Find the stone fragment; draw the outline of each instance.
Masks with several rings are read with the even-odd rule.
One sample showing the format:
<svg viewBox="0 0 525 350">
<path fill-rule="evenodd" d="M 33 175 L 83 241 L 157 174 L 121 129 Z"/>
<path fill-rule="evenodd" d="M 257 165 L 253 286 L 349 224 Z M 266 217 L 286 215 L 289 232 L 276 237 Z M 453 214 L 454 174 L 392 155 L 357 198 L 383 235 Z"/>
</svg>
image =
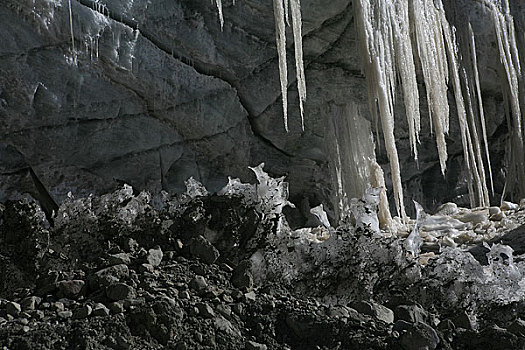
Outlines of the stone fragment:
<svg viewBox="0 0 525 350">
<path fill-rule="evenodd" d="M 106 294 L 109 299 L 116 301 L 122 300 L 129 299 L 133 298 L 135 296 L 135 292 L 134 288 L 124 283 L 116 283 L 106 287 Z"/>
<path fill-rule="evenodd" d="M 71 310 L 61 310 L 63 311 L 58 311 L 57 314 L 60 318 L 66 319 L 71 318 L 73 314 Z"/>
<path fill-rule="evenodd" d="M 424 309 L 417 305 L 400 305 L 395 308 L 394 313 L 396 320 L 401 320 L 412 323 L 421 322 L 427 322 L 428 316 L 427 312 Z"/>
<path fill-rule="evenodd" d="M 254 291 L 252 291 L 244 294 L 244 298 L 246 302 L 254 302 L 256 299 L 256 295 Z"/>
<path fill-rule="evenodd" d="M 59 281 L 57 284 L 58 287 L 60 292 L 64 297 L 73 299 L 77 297 L 81 293 L 83 286 L 84 288 L 85 282 L 82 280 L 65 280 L 63 281 Z"/>
<path fill-rule="evenodd" d="M 519 209 L 519 205 L 518 204 L 507 201 L 503 201 L 500 207 L 500 208 L 502 211 L 515 210 Z"/>
<path fill-rule="evenodd" d="M 261 344 L 253 341 L 247 341 L 245 344 L 245 350 L 267 350 L 267 346 L 265 344 Z"/>
<path fill-rule="evenodd" d="M 509 331 L 518 336 L 525 336 L 525 321 L 521 319 L 517 319 L 508 327 L 508 331 Z"/>
<path fill-rule="evenodd" d="M 62 311 L 65 309 L 65 306 L 63 302 L 59 301 L 51 303 L 50 302 L 49 308 L 50 310 L 55 311 L 57 312 Z"/>
<path fill-rule="evenodd" d="M 114 254 L 110 255 L 108 261 L 110 265 L 116 265 L 123 264 L 128 265 L 131 263 L 131 259 L 129 254 L 127 253 L 116 253 L 118 254 Z"/>
<path fill-rule="evenodd" d="M 93 308 L 92 311 L 93 316 L 108 316 L 110 313 L 109 309 L 103 304 L 101 303 L 96 303 Z"/>
<path fill-rule="evenodd" d="M 95 273 L 96 278 L 96 282 L 97 282 L 99 286 L 107 286 L 114 283 L 118 282 L 129 277 L 129 269 L 127 265 L 123 264 L 119 264 L 102 269 Z"/>
<path fill-rule="evenodd" d="M 22 311 L 21 305 L 18 303 L 12 301 L 8 301 L 5 305 L 5 309 L 8 315 L 10 315 L 14 317 L 17 317 Z"/>
<path fill-rule="evenodd" d="M 73 318 L 76 319 L 81 319 L 86 318 L 90 316 L 92 312 L 92 308 L 90 305 L 86 304 L 76 308 L 73 312 Z"/>
<path fill-rule="evenodd" d="M 229 336 L 235 337 L 239 337 L 241 334 L 239 330 L 235 327 L 232 324 L 232 323 L 221 316 L 217 316 L 214 321 L 214 325 L 216 330 L 224 333 Z"/>
<path fill-rule="evenodd" d="M 209 264 L 213 264 L 217 260 L 220 255 L 219 251 L 205 238 L 200 235 L 192 239 L 189 246 L 191 254 L 201 259 L 205 263 Z"/>
<path fill-rule="evenodd" d="M 148 264 L 149 264 L 154 267 L 159 266 L 161 262 L 163 257 L 163 253 L 160 247 L 158 246 L 156 247 L 148 250 L 148 253 L 146 259 Z"/>
<path fill-rule="evenodd" d="M 205 318 L 211 318 L 215 317 L 215 313 L 213 309 L 209 304 L 205 303 L 197 303 L 196 306 L 198 308 L 199 312 L 199 314 Z"/>
<path fill-rule="evenodd" d="M 208 285 L 204 277 L 199 275 L 198 274 L 195 278 L 190 281 L 189 286 L 192 289 L 198 292 L 199 293 L 201 293 L 207 290 L 208 289 Z"/>
<path fill-rule="evenodd" d="M 388 323 L 394 323 L 394 312 L 388 308 L 382 305 L 372 301 L 359 301 L 357 302 L 351 303 L 351 307 L 357 311 L 366 315 L 372 316 L 383 322 Z"/>
<path fill-rule="evenodd" d="M 452 321 L 457 328 L 462 328 L 468 330 L 476 330 L 477 326 L 477 325 L 473 317 L 468 314 L 467 312 L 463 311 L 459 311 L 455 316 L 451 318 Z"/>
<path fill-rule="evenodd" d="M 440 341 L 438 336 L 436 332 L 433 328 L 428 325 L 424 323 L 416 323 L 409 329 L 401 334 L 400 338 L 400 342 L 404 350 L 432 350 L 436 349 Z"/>
<path fill-rule="evenodd" d="M 125 310 L 123 303 L 116 301 L 118 302 L 114 302 L 110 303 L 108 307 L 112 314 L 116 314 L 123 313 Z"/>
<path fill-rule="evenodd" d="M 247 260 L 245 260 L 238 264 L 238 266 L 234 270 L 231 279 L 233 285 L 238 288 L 244 288 L 251 289 L 253 286 L 253 276 L 251 272 L 251 263 Z"/>
<path fill-rule="evenodd" d="M 40 303 L 42 299 L 40 297 L 34 296 L 30 296 L 23 299 L 20 304 L 24 310 L 34 310 Z"/>
<path fill-rule="evenodd" d="M 154 273 L 155 269 L 154 268 L 151 264 L 147 263 L 144 263 L 139 266 L 139 272 L 143 273 L 147 272 L 148 273 Z"/>
</svg>

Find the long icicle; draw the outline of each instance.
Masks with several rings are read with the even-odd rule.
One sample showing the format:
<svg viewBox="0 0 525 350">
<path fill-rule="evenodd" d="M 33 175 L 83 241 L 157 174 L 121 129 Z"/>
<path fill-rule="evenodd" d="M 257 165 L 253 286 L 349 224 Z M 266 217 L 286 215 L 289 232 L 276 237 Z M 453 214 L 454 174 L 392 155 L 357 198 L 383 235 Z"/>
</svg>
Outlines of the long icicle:
<svg viewBox="0 0 525 350">
<path fill-rule="evenodd" d="M 71 4 L 71 0 L 68 0 L 69 10 L 69 16 L 70 30 L 72 46 L 72 50 L 74 55 L 76 56 L 75 52 L 74 33 L 73 28 L 72 9 Z"/>
<path fill-rule="evenodd" d="M 393 189 L 397 214 L 404 220 L 408 219 L 405 212 L 399 160 L 394 133 L 393 101 L 395 68 L 393 64 L 393 48 L 389 45 L 392 41 L 391 30 L 384 29 L 391 24 L 390 19 L 391 13 L 390 2 L 382 0 L 378 0 L 377 8 L 373 8 L 368 0 L 358 0 L 355 4 L 356 20 L 358 31 L 361 41 L 362 49 L 366 56 L 363 62 L 372 114 L 376 108 L 376 101 L 379 108 L 379 117 L 382 126 L 386 150 L 390 163 L 392 174 Z M 371 15 L 378 12 L 378 19 Z"/>
<path fill-rule="evenodd" d="M 396 63 L 398 67 L 403 92 L 407 121 L 409 128 L 409 137 L 411 149 L 415 158 L 416 162 L 418 158 L 417 144 L 419 143 L 419 134 L 421 127 L 420 121 L 419 100 L 419 96 L 415 66 L 413 58 L 413 50 L 410 36 L 409 19 L 409 10 L 407 1 L 395 1 L 395 19 L 392 23 L 394 31 L 394 40 L 396 55 Z"/>
<path fill-rule="evenodd" d="M 288 131 L 287 98 L 288 77 L 286 51 L 286 43 L 285 20 L 283 0 L 274 0 L 273 2 L 276 31 L 276 42 L 278 53 L 279 66 L 282 100 L 285 130 Z"/>
<path fill-rule="evenodd" d="M 222 0 L 216 0 L 216 5 L 218 10 L 218 14 L 221 28 L 221 32 L 223 30 L 224 20 L 223 13 Z"/>
<path fill-rule="evenodd" d="M 472 61 L 476 90 L 478 101 L 478 105 L 482 130 L 483 140 L 484 140 L 485 152 L 489 172 L 489 176 L 491 189 L 492 194 L 494 195 L 494 190 L 492 170 L 489 149 L 488 145 L 488 141 L 484 111 L 480 85 L 478 68 L 477 59 L 475 39 L 471 24 L 469 21 L 468 30 L 469 28 Z"/>
<path fill-rule="evenodd" d="M 447 97 L 447 92 L 448 70 L 445 46 L 444 48 L 442 27 L 441 22 L 444 20 L 439 16 L 439 12 L 436 8 L 433 1 L 427 0 L 413 0 L 413 12 L 414 16 L 413 20 L 416 33 L 416 41 L 425 83 L 426 87 L 430 115 L 435 131 L 439 158 L 442 173 L 445 174 L 446 163 L 448 156 L 446 147 L 445 134 L 448 133 L 449 123 L 449 107 Z"/>
<path fill-rule="evenodd" d="M 302 39 L 302 22 L 301 15 L 300 0 L 290 0 L 290 4 L 292 19 L 292 24 L 294 40 L 296 69 L 297 83 L 302 129 L 304 132 L 304 108 L 303 106 L 306 99 L 306 83 L 303 60 Z"/>
</svg>

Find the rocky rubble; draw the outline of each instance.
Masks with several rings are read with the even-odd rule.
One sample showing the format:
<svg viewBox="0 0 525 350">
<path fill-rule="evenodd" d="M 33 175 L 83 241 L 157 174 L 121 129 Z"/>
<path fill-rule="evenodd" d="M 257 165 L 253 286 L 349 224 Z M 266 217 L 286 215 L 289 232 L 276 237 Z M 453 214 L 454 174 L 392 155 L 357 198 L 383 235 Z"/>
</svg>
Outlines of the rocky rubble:
<svg viewBox="0 0 525 350">
<path fill-rule="evenodd" d="M 232 188 L 225 195 L 209 194 L 190 181 L 187 193 L 180 195 L 137 193 L 127 185 L 108 195 L 68 200 L 62 204 L 51 227 L 39 206 L 29 200 L 5 203 L 1 209 L 0 247 L 0 349 L 357 349 L 525 349 L 525 306 L 521 292 L 522 267 L 517 256 L 514 263 L 499 266 L 497 261 L 482 266 L 468 251 L 449 247 L 437 251 L 424 262 L 408 254 L 399 237 L 347 225 L 340 226 L 328 235 L 322 227 L 291 230 L 281 213 L 273 215 L 253 203 L 254 197 L 245 198 Z M 285 186 L 280 183 L 281 193 L 271 192 L 275 203 L 286 196 Z M 519 277 L 509 275 L 509 265 L 515 266 Z M 496 277 L 488 279 L 488 267 Z M 259 190 L 258 197 L 267 195 Z"/>
</svg>

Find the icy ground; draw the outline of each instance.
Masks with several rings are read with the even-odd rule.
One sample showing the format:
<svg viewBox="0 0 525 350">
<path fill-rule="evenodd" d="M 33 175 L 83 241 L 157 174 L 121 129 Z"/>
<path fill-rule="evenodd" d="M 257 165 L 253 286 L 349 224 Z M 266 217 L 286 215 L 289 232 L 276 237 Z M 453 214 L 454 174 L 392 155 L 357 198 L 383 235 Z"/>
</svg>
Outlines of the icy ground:
<svg viewBox="0 0 525 350">
<path fill-rule="evenodd" d="M 517 204 L 505 203 L 501 208 L 465 209 L 447 203 L 433 216 L 419 210 L 418 218 L 403 226 L 397 218 L 392 226 L 396 232 L 380 231 L 376 212 L 377 192 L 369 191 L 364 199 L 353 200 L 342 225 L 333 228 L 321 205 L 311 210 L 319 220 L 319 227 L 290 229 L 282 212 L 284 206 L 289 205 L 287 185 L 283 178 L 273 179 L 266 174 L 261 166 L 253 168 L 259 184 L 246 184 L 232 178 L 220 193 L 211 194 L 197 181 L 188 179 L 186 193 L 178 195 L 137 193 L 129 185 L 101 197 L 71 198 L 61 205 L 51 227 L 38 205 L 30 201 L 9 202 L 2 206 L 0 234 L 0 349 L 396 349 L 520 349 L 525 347 L 525 322 L 523 244 L 525 210 Z"/>
</svg>

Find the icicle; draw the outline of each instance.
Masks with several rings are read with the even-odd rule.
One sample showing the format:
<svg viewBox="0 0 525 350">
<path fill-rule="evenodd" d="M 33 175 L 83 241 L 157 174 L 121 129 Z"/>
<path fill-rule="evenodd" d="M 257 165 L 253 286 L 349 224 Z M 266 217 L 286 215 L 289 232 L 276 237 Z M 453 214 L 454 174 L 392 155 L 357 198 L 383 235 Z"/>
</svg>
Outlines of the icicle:
<svg viewBox="0 0 525 350">
<path fill-rule="evenodd" d="M 384 229 L 392 229 L 392 219 L 389 208 L 388 199 L 386 193 L 386 186 L 384 177 L 384 173 L 382 169 L 378 163 L 374 160 L 370 160 L 371 176 L 371 183 L 372 187 L 381 188 L 379 205 L 378 206 L 378 216 L 380 227 Z"/>
<path fill-rule="evenodd" d="M 435 6 L 433 1 L 429 0 L 414 0 L 413 3 L 414 24 L 416 35 L 417 46 L 422 68 L 426 89 L 430 115 L 435 130 L 436 140 L 442 173 L 444 174 L 446 167 L 447 154 L 445 136 L 449 128 L 449 108 L 447 96 L 448 69 L 446 56 L 446 52 L 443 41 L 442 23 L 447 20 L 440 15 L 440 11 Z M 439 0 L 440 10 L 442 6 Z"/>
<path fill-rule="evenodd" d="M 391 12 L 389 1 L 378 0 L 377 10 L 378 18 L 374 17 L 370 2 L 363 0 L 358 0 L 356 4 L 356 20 L 363 50 L 366 55 L 364 66 L 372 113 L 374 113 L 376 100 L 379 108 L 379 115 L 383 131 L 385 144 L 392 172 L 393 189 L 397 214 L 406 220 L 399 161 L 394 133 L 393 96 L 395 92 L 395 68 L 393 60 L 394 55 L 390 44 L 392 40 L 392 31 L 386 30 L 382 33 L 381 29 L 391 26 L 390 18 Z"/>
<path fill-rule="evenodd" d="M 419 95 L 414 61 L 413 60 L 413 50 L 410 35 L 409 20 L 408 1 L 395 2 L 395 19 L 392 23 L 394 27 L 394 42 L 396 46 L 396 58 L 403 91 L 407 121 L 409 128 L 409 135 L 410 145 L 416 162 L 418 158 L 417 145 L 419 142 L 420 123 L 419 100 Z"/>
<path fill-rule="evenodd" d="M 274 9 L 274 13 L 276 29 L 276 41 L 278 53 L 280 78 L 282 98 L 284 121 L 285 130 L 288 132 L 287 104 L 287 90 L 288 82 L 287 73 L 286 44 L 285 20 L 284 15 L 283 0 L 273 0 Z"/>
<path fill-rule="evenodd" d="M 506 6 L 506 15 L 502 14 L 496 5 L 489 3 L 492 12 L 500 56 L 500 61 L 504 69 L 504 72 L 507 79 L 506 84 L 502 84 L 504 95 L 510 103 L 511 107 L 510 119 L 512 120 L 512 124 L 513 134 L 510 143 L 511 163 L 510 174 L 507 174 L 506 181 L 515 181 L 513 174 L 517 175 L 517 180 L 521 196 L 525 193 L 525 171 L 522 126 L 521 115 L 521 111 L 519 103 L 519 93 L 518 76 L 521 72 L 520 70 L 515 35 L 514 24 L 512 18 L 508 12 L 508 6 Z"/>
<path fill-rule="evenodd" d="M 294 39 L 297 85 L 299 97 L 299 101 L 301 120 L 302 129 L 304 132 L 304 109 L 303 105 L 306 98 L 306 84 L 303 61 L 302 38 L 302 32 L 301 28 L 302 24 L 300 2 L 300 0 L 290 0 L 290 4 L 292 19 L 292 23 Z M 289 0 L 284 0 L 286 4 Z M 287 14 L 285 18 L 288 18 Z"/>
<path fill-rule="evenodd" d="M 476 48 L 474 35 L 470 21 L 468 26 L 469 30 L 470 38 L 472 62 L 477 95 L 478 99 L 478 104 L 481 124 L 483 137 L 485 148 L 485 153 L 487 161 L 490 181 L 491 191 L 494 196 L 494 190 L 492 170 L 490 157 L 486 127 L 483 104 L 480 85 L 478 69 L 477 60 Z"/>
<path fill-rule="evenodd" d="M 478 193 L 479 201 L 480 206 L 489 206 L 489 199 L 488 190 L 486 184 L 485 172 L 482 158 L 481 153 L 481 148 L 476 126 L 473 108 L 471 98 L 471 94 L 466 73 L 464 69 L 462 70 L 465 87 L 468 105 L 468 109 L 472 126 L 470 130 L 472 139 L 473 149 L 475 156 L 473 163 L 475 165 L 474 170 L 474 174 L 476 181 L 476 185 L 478 189 Z"/>
<path fill-rule="evenodd" d="M 72 9 L 71 4 L 71 0 L 68 0 L 69 10 L 69 18 L 71 37 L 72 47 L 72 51 L 75 56 L 75 48 L 74 37 L 73 26 Z"/>
<path fill-rule="evenodd" d="M 287 25 L 290 26 L 289 19 L 289 2 L 292 0 L 284 0 L 284 10 L 285 20 Z"/>
<path fill-rule="evenodd" d="M 426 215 L 421 205 L 415 201 L 413 201 L 415 206 L 416 212 L 416 223 L 411 234 L 407 238 L 404 243 L 405 249 L 412 254 L 413 257 L 417 257 L 420 252 L 420 248 L 423 242 L 423 240 L 419 232 L 420 226 Z"/>
<path fill-rule="evenodd" d="M 218 10 L 218 14 L 221 28 L 221 32 L 223 30 L 224 20 L 223 15 L 222 0 L 216 0 L 216 5 Z"/>
</svg>

